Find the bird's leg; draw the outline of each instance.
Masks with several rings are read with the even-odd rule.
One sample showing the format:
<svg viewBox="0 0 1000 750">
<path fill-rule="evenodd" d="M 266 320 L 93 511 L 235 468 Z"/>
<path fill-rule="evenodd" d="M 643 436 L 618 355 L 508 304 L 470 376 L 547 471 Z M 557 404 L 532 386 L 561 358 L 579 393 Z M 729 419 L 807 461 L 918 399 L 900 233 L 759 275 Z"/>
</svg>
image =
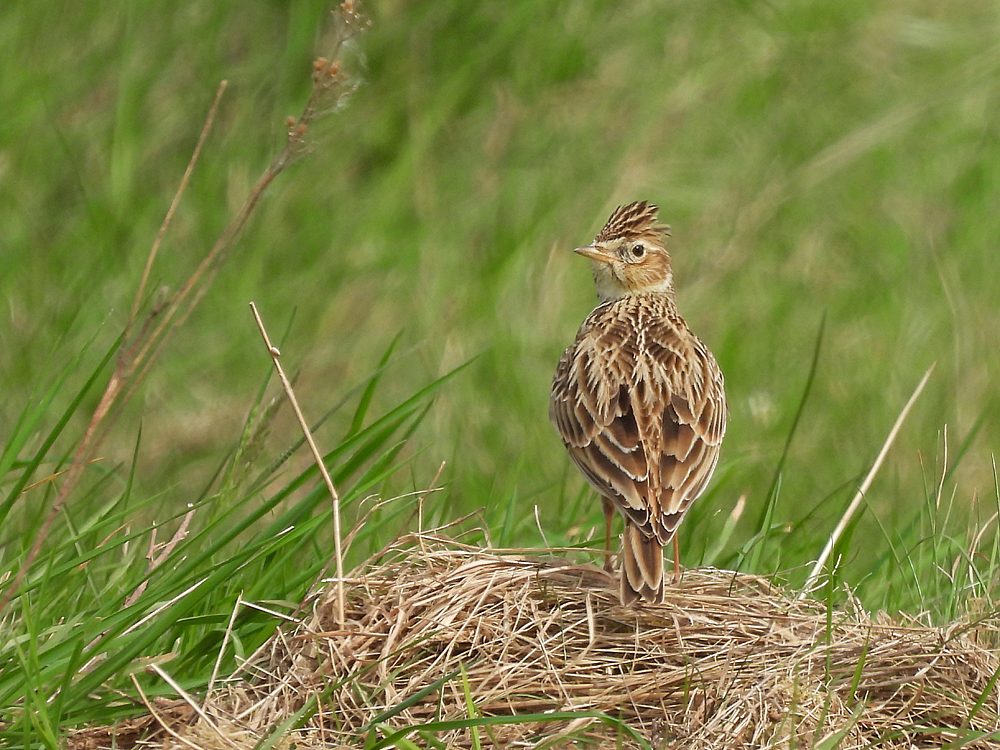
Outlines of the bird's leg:
<svg viewBox="0 0 1000 750">
<path fill-rule="evenodd" d="M 613 517 L 615 509 L 611 501 L 602 496 L 602 509 L 605 517 L 606 531 L 605 558 L 605 563 L 604 568 L 607 572 L 611 573 L 613 569 L 611 561 L 611 529 Z"/>
<path fill-rule="evenodd" d="M 681 579 L 681 570 L 679 558 L 679 543 L 675 532 L 673 539 L 674 561 L 674 575 L 675 583 L 679 583 Z"/>
</svg>

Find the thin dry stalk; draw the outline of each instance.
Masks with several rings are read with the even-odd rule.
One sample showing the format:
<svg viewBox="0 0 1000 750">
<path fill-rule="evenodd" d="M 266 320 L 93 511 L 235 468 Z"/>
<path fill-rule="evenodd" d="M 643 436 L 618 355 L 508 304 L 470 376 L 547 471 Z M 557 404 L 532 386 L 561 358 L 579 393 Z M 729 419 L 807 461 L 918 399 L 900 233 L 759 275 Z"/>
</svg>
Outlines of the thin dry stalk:
<svg viewBox="0 0 1000 750">
<path fill-rule="evenodd" d="M 185 514 L 180 525 L 167 543 L 157 547 L 156 542 L 156 528 L 151 529 L 149 550 L 147 554 L 147 576 L 125 601 L 123 606 L 127 608 L 136 602 L 147 587 L 149 579 L 148 575 L 166 561 L 177 545 L 186 538 L 191 521 L 196 511 L 194 507 Z"/>
<path fill-rule="evenodd" d="M 238 596 L 225 631 L 206 691 L 206 701 L 211 697 L 225 651 L 229 643 L 235 621 L 243 605 L 242 590 Z"/>
<path fill-rule="evenodd" d="M 898 416 L 873 465 L 859 488 L 857 493 L 837 524 L 805 582 L 799 595 L 799 599 L 805 598 L 813 589 L 834 547 L 860 505 L 883 462 L 901 427 L 910 410 L 921 393 L 934 369 L 934 364 L 926 372 Z"/>
<path fill-rule="evenodd" d="M 337 579 L 338 603 L 338 615 L 340 622 L 344 622 L 345 600 L 343 567 L 341 543 L 340 506 L 339 495 L 325 466 L 322 455 L 317 446 L 296 398 L 292 387 L 279 362 L 280 351 L 272 345 L 261 317 L 254 302 L 250 302 L 250 306 L 263 339 L 307 443 L 332 499 L 334 530 L 334 539 Z"/>
<path fill-rule="evenodd" d="M 154 672 L 170 686 L 204 723 L 211 731 L 213 735 L 219 738 L 225 746 L 235 750 L 239 750 L 239 746 L 230 739 L 186 691 L 164 670 L 154 662 L 149 668 Z"/>
<path fill-rule="evenodd" d="M 205 750 L 199 745 L 197 745 L 180 735 L 172 726 L 172 722 L 169 722 L 156 711 L 142 689 L 134 674 L 130 676 L 140 698 L 142 702 L 156 722 L 166 733 L 185 746 L 197 750 Z"/>
<path fill-rule="evenodd" d="M 160 246 L 174 215 L 189 181 L 211 128 L 220 101 L 229 81 L 223 80 L 219 85 L 194 151 L 183 175 L 181 181 L 149 252 L 135 296 L 125 331 L 124 340 L 129 340 L 132 328 L 138 316 L 151 270 Z"/>
<path fill-rule="evenodd" d="M 438 480 L 447 462 L 442 461 L 439 466 L 428 488 L 418 500 L 417 507 L 417 525 L 418 531 L 422 532 L 424 528 L 423 517 L 424 502 L 430 494 L 434 490 Z"/>
</svg>

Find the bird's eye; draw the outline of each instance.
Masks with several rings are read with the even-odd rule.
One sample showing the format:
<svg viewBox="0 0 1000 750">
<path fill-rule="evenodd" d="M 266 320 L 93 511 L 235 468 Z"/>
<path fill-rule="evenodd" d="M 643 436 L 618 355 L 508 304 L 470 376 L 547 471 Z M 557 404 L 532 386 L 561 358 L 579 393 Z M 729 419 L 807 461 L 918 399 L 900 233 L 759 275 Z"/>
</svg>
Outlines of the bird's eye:
<svg viewBox="0 0 1000 750">
<path fill-rule="evenodd" d="M 632 257 L 636 259 L 640 259 L 644 256 L 645 252 L 645 248 L 640 244 L 635 244 L 631 249 L 631 253 Z"/>
</svg>

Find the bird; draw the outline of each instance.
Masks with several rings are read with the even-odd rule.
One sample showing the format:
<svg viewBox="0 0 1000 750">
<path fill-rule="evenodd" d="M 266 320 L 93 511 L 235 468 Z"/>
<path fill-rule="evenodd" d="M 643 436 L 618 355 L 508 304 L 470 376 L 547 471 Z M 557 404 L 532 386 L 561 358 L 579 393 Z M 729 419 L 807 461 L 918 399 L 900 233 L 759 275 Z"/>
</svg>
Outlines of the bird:
<svg viewBox="0 0 1000 750">
<path fill-rule="evenodd" d="M 618 592 L 623 605 L 664 601 L 663 548 L 674 541 L 674 580 L 681 578 L 676 532 L 692 503 L 703 493 L 717 465 L 728 418 L 724 378 L 714 355 L 690 329 L 677 308 L 673 274 L 666 243 L 670 228 L 658 222 L 658 206 L 639 200 L 616 209 L 590 245 L 573 250 L 590 261 L 599 302 L 559 360 L 550 392 L 549 416 L 571 458 L 588 483 L 601 495 L 606 529 L 606 568 L 610 570 L 611 520 L 616 509 L 624 518 Z"/>
</svg>

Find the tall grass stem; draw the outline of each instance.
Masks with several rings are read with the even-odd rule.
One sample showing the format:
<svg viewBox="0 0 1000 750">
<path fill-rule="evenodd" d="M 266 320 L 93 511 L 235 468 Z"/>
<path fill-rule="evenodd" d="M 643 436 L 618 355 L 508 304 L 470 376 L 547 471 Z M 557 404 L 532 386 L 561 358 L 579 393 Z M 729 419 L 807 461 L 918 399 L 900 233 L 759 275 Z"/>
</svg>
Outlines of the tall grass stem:
<svg viewBox="0 0 1000 750">
<path fill-rule="evenodd" d="M 863 499 L 882 464 L 901 427 L 903 422 L 925 386 L 936 365 L 932 364 L 928 369 L 898 416 L 872 467 L 864 479 L 860 488 L 830 536 L 820 556 L 814 565 L 801 590 L 798 599 L 804 598 L 812 589 L 835 545 L 846 528 Z"/>
<path fill-rule="evenodd" d="M 254 302 L 250 302 L 250 307 L 284 389 L 312 453 L 317 466 L 332 498 L 334 529 L 334 537 L 337 578 L 337 588 L 338 622 L 345 623 L 345 604 L 343 563 L 341 545 L 340 507 L 339 496 L 314 440 L 308 425 L 297 401 L 292 386 L 279 362 L 280 351 L 272 345 L 261 317 Z"/>
</svg>

